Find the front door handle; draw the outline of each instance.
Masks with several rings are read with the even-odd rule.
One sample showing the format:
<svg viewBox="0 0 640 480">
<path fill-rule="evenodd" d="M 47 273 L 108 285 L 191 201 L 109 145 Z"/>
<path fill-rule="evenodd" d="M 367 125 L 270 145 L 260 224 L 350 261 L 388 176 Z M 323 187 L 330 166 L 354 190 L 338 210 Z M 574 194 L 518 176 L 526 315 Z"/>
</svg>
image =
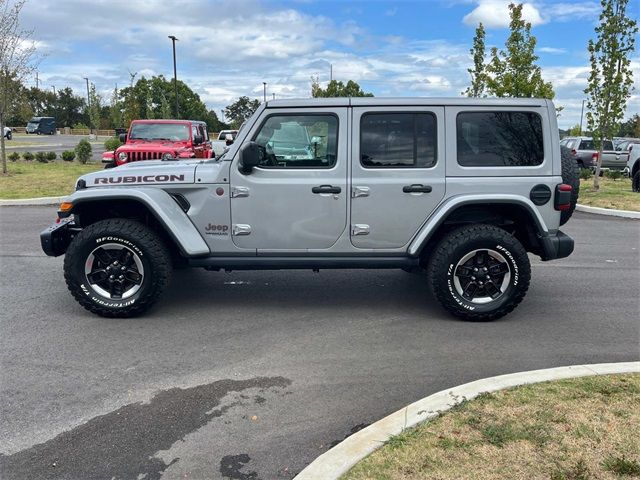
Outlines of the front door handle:
<svg viewBox="0 0 640 480">
<path fill-rule="evenodd" d="M 403 187 L 402 191 L 405 193 L 429 193 L 432 191 L 432 187 L 428 185 L 418 184 L 414 184 L 410 185 L 407 185 Z"/>
<path fill-rule="evenodd" d="M 322 185 L 320 186 L 312 187 L 312 193 L 317 194 L 337 194 L 341 193 L 341 187 L 329 185 Z"/>
</svg>

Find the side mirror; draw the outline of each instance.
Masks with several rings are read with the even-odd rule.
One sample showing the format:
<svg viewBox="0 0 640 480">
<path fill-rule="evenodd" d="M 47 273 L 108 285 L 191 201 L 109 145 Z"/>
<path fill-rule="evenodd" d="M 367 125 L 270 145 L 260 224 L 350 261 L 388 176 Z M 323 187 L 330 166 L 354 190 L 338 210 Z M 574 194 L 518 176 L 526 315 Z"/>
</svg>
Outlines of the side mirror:
<svg viewBox="0 0 640 480">
<path fill-rule="evenodd" d="M 315 136 L 311 138 L 311 144 L 317 144 L 321 143 L 322 140 L 321 137 L 317 136 Z"/>
<path fill-rule="evenodd" d="M 245 144 L 241 147 L 239 154 L 239 167 L 241 172 L 245 174 L 250 174 L 254 167 L 259 166 L 264 157 L 264 148 L 252 141 Z"/>
<path fill-rule="evenodd" d="M 119 135 L 119 141 L 124 144 L 127 140 L 127 134 L 123 134 L 125 133 Z"/>
<path fill-rule="evenodd" d="M 225 137 L 225 142 L 227 146 L 229 146 L 233 144 L 234 140 L 233 135 L 231 134 L 226 134 Z"/>
<path fill-rule="evenodd" d="M 195 135 L 193 138 L 193 143 L 194 145 L 198 145 L 202 144 L 204 140 L 202 135 Z"/>
</svg>

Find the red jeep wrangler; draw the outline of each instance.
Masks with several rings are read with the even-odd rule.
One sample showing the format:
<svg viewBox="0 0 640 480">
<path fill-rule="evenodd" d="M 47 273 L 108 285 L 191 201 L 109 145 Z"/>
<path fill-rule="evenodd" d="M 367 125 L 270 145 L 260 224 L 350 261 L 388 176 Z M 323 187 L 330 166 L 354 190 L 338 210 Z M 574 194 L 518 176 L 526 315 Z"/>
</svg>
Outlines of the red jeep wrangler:
<svg viewBox="0 0 640 480">
<path fill-rule="evenodd" d="M 130 162 L 145 160 L 165 160 L 173 158 L 212 158 L 214 154 L 208 135 L 206 123 L 201 121 L 181 120 L 134 120 L 130 126 L 128 134 L 120 134 L 120 141 L 124 143 L 117 150 L 105 152 L 102 157 L 102 162 L 106 164 L 104 168 L 110 168 Z"/>
</svg>

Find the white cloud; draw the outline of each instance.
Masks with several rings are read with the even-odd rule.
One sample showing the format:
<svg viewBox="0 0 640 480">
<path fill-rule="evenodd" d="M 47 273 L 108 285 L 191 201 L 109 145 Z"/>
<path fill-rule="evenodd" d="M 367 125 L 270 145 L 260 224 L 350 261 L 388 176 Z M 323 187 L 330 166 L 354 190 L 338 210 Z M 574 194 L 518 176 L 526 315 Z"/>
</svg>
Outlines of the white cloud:
<svg viewBox="0 0 640 480">
<path fill-rule="evenodd" d="M 583 2 L 579 3 L 554 3 L 550 4 L 544 8 L 545 15 L 552 21 L 574 21 L 586 19 L 594 19 L 598 18 L 601 8 L 597 2 Z"/>
<path fill-rule="evenodd" d="M 510 19 L 509 14 L 509 4 L 513 2 L 507 0 L 478 0 L 478 5 L 473 11 L 463 17 L 464 24 L 475 26 L 481 23 L 487 28 L 505 28 L 509 26 Z M 541 13 L 532 3 L 524 3 L 522 11 L 523 18 L 534 26 L 544 23 Z"/>
<path fill-rule="evenodd" d="M 563 48 L 547 47 L 540 47 L 538 50 L 543 53 L 558 54 L 563 54 L 567 52 L 567 50 Z"/>
</svg>

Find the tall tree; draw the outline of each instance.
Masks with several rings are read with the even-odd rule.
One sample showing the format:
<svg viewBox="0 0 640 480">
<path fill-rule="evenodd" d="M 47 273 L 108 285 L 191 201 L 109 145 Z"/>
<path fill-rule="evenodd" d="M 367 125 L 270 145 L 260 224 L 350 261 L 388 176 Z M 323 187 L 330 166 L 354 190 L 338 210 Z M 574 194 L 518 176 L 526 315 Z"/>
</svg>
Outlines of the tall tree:
<svg viewBox="0 0 640 480">
<path fill-rule="evenodd" d="M 90 127 L 96 129 L 100 129 L 101 125 L 102 101 L 102 97 L 96 90 L 95 84 L 92 83 L 90 87 L 89 97 L 90 101 L 90 104 L 88 113 L 90 121 Z"/>
<path fill-rule="evenodd" d="M 71 127 L 78 123 L 87 123 L 88 121 L 83 112 L 86 110 L 86 100 L 82 97 L 74 94 L 72 89 L 68 87 L 58 90 L 57 95 L 58 114 L 56 118 L 57 122 L 56 123 L 61 126 Z"/>
<path fill-rule="evenodd" d="M 495 46 L 491 50 L 491 58 L 486 68 L 486 82 L 488 93 L 498 97 L 532 97 L 553 99 L 555 95 L 551 82 L 545 82 L 542 76 L 540 67 L 535 63 L 539 58 L 535 53 L 536 37 L 531 34 L 531 23 L 525 21 L 522 17 L 523 4 L 516 5 L 512 3 L 509 7 L 510 19 L 510 34 L 505 44 L 505 50 L 498 50 Z"/>
<path fill-rule="evenodd" d="M 111 124 L 114 128 L 118 128 L 122 127 L 122 114 L 121 105 L 119 101 L 119 94 L 118 89 L 116 85 L 110 99 L 109 116 Z"/>
<path fill-rule="evenodd" d="M 257 99 L 253 99 L 253 100 L 246 96 L 241 96 L 240 98 L 225 108 L 225 116 L 234 128 L 239 128 L 245 120 L 249 118 L 257 109 L 260 105 L 260 101 Z"/>
<path fill-rule="evenodd" d="M 332 80 L 328 83 L 327 87 L 323 89 L 320 85 L 317 77 L 311 77 L 311 93 L 313 98 L 328 97 L 372 97 L 375 95 L 363 91 L 358 83 L 350 79 L 345 85 L 342 81 Z"/>
<path fill-rule="evenodd" d="M 590 39 L 588 45 L 591 69 L 585 92 L 587 96 L 587 124 L 589 129 L 593 131 L 593 137 L 599 152 L 594 179 L 594 188 L 598 191 L 604 141 L 612 137 L 623 116 L 630 95 L 633 82 L 632 70 L 630 66 L 630 57 L 635 47 L 635 36 L 638 31 L 636 21 L 627 15 L 628 0 L 601 0 L 602 11 L 599 20 L 599 25 L 595 27 L 596 40 Z"/>
<path fill-rule="evenodd" d="M 15 93 L 11 87 L 17 84 L 21 85 L 26 77 L 34 71 L 37 62 L 35 42 L 31 39 L 33 32 L 21 29 L 19 19 L 25 0 L 0 0 L 0 133 L 0 153 L 3 174 L 7 174 L 7 169 L 4 130 L 5 124 L 5 118 L 9 112 L 11 94 Z"/>
<path fill-rule="evenodd" d="M 618 130 L 617 136 L 622 137 L 629 137 L 640 138 L 640 114 L 635 114 L 627 120 L 621 124 Z"/>
<path fill-rule="evenodd" d="M 469 97 L 481 97 L 485 96 L 486 90 L 485 52 L 485 30 L 483 24 L 479 22 L 473 41 L 473 46 L 470 50 L 474 63 L 474 67 L 467 70 L 471 77 L 471 85 L 465 90 L 464 94 Z"/>
</svg>

